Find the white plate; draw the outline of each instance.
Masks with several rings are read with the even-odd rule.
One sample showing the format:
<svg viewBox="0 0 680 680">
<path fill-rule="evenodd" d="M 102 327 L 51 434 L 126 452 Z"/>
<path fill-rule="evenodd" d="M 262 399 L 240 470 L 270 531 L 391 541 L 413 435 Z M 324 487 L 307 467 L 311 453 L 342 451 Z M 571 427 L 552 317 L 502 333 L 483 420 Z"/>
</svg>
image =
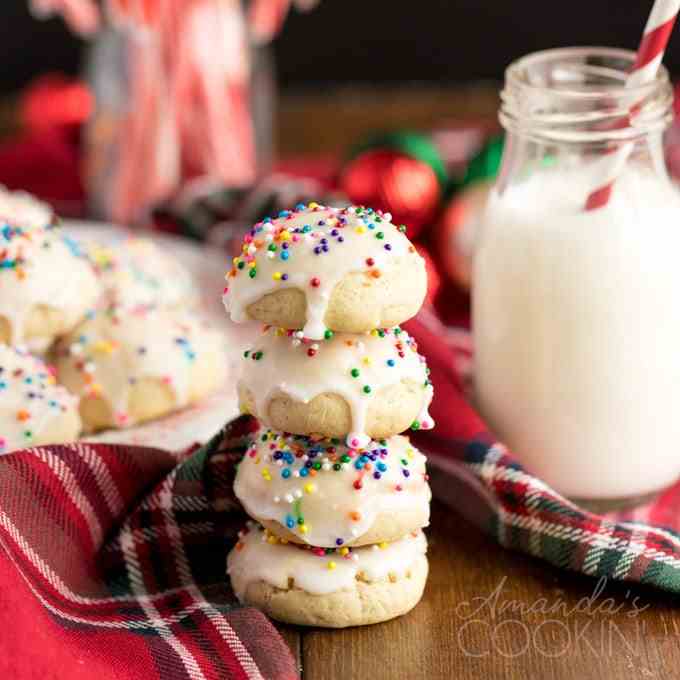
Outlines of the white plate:
<svg viewBox="0 0 680 680">
<path fill-rule="evenodd" d="M 145 232 L 143 235 L 153 239 L 160 247 L 176 256 L 193 275 L 201 292 L 204 312 L 213 325 L 223 330 L 225 338 L 225 349 L 229 358 L 229 373 L 226 383 L 219 391 L 195 405 L 161 419 L 139 426 L 123 430 L 112 430 L 85 437 L 86 441 L 133 444 L 162 448 L 175 451 L 183 450 L 196 443 L 203 443 L 217 433 L 226 422 L 238 413 L 234 377 L 236 363 L 257 325 L 236 326 L 229 321 L 221 301 L 222 290 L 224 286 L 224 274 L 227 269 L 227 256 L 220 250 L 178 237 Z M 113 245 L 131 235 L 130 231 L 111 225 L 93 222 L 64 221 L 63 230 L 77 239 L 94 240 L 105 245 Z"/>
</svg>

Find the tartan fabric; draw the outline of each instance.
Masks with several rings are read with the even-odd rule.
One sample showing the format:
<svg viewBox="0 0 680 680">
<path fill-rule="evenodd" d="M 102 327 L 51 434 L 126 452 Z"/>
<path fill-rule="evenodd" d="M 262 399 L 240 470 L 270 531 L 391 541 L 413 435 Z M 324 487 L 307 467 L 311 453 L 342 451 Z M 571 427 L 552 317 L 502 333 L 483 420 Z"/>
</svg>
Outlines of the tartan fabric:
<svg viewBox="0 0 680 680">
<path fill-rule="evenodd" d="M 244 452 L 241 446 L 253 422 L 240 418 L 204 448 L 180 457 L 162 451 L 135 447 L 83 444 L 33 449 L 0 457 L 0 611 L 1 639 L 0 678 L 119 678 L 206 679 L 297 679 L 295 661 L 284 641 L 262 613 L 236 605 L 225 581 L 226 552 L 244 518 L 231 492 L 234 464 Z"/>
</svg>

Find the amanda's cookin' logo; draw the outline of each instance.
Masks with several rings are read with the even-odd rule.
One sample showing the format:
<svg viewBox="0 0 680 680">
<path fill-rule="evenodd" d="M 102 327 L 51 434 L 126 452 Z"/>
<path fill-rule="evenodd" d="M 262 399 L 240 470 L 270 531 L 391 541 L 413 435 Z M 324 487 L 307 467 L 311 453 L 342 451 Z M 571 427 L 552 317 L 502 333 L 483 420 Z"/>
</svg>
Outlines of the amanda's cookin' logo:
<svg viewBox="0 0 680 680">
<path fill-rule="evenodd" d="M 555 598 L 542 597 L 532 602 L 505 598 L 503 592 L 508 577 L 504 577 L 488 595 L 476 597 L 459 603 L 455 610 L 456 616 L 464 622 L 457 628 L 457 642 L 464 655 L 472 657 L 485 657 L 497 654 L 509 658 L 519 657 L 528 651 L 555 658 L 578 651 L 598 657 L 623 653 L 638 654 L 641 650 L 641 643 L 644 633 L 644 621 L 638 617 L 651 605 L 641 603 L 639 597 L 627 592 L 623 598 L 602 597 L 607 581 L 605 577 L 600 578 L 591 595 L 582 598 L 574 604 L 567 603 L 558 592 Z"/>
</svg>

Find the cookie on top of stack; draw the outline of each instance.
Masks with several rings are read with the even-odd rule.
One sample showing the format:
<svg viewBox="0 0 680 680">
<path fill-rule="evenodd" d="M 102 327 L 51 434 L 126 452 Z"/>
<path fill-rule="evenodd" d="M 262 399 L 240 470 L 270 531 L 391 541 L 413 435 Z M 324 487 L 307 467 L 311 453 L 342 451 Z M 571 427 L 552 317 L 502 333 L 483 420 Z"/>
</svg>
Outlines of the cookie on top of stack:
<svg viewBox="0 0 680 680">
<path fill-rule="evenodd" d="M 430 492 L 423 456 L 401 432 L 408 429 L 429 429 L 434 425 L 427 411 L 433 395 L 427 367 L 412 337 L 398 326 L 418 312 L 426 293 L 426 266 L 400 227 L 392 225 L 390 215 L 362 207 L 335 209 L 312 203 L 254 225 L 228 275 L 223 301 L 235 321 L 260 320 L 267 325 L 244 354 L 238 392 L 242 410 L 255 416 L 260 424 L 238 468 L 234 491 L 251 518 L 230 554 L 227 568 L 234 591 L 240 601 L 259 607 L 275 619 L 298 624 L 337 627 L 377 623 L 406 613 L 420 601 L 427 575 L 426 541 L 421 529 L 429 523 Z"/>
</svg>

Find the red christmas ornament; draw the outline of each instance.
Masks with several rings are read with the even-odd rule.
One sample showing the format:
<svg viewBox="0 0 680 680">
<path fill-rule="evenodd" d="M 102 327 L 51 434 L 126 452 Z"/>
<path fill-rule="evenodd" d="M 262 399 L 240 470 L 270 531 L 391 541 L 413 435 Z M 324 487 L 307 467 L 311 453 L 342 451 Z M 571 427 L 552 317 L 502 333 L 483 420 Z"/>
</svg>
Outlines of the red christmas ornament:
<svg viewBox="0 0 680 680">
<path fill-rule="evenodd" d="M 77 126 L 84 124 L 91 116 L 94 106 L 94 98 L 88 87 L 81 81 L 68 78 L 59 74 L 48 74 L 35 80 L 22 96 L 20 103 L 21 116 L 23 125 L 31 132 L 40 131 L 54 127 Z"/>
<path fill-rule="evenodd" d="M 452 199 L 443 213 L 436 236 L 437 252 L 446 274 L 454 282 L 466 291 L 470 289 L 473 248 L 483 211 L 493 184 L 490 180 L 476 181 L 464 189 Z"/>
<path fill-rule="evenodd" d="M 428 284 L 426 299 L 428 303 L 433 304 L 442 286 L 442 278 L 435 261 L 426 247 L 420 243 L 416 243 L 415 247 L 417 251 L 425 260 Z"/>
<path fill-rule="evenodd" d="M 379 148 L 365 151 L 352 160 L 345 169 L 341 179 L 341 188 L 354 204 L 365 205 L 391 213 L 395 224 L 404 224 L 408 226 L 407 236 L 415 239 L 436 216 L 442 197 L 441 183 L 433 167 L 425 162 L 395 150 Z"/>
</svg>

